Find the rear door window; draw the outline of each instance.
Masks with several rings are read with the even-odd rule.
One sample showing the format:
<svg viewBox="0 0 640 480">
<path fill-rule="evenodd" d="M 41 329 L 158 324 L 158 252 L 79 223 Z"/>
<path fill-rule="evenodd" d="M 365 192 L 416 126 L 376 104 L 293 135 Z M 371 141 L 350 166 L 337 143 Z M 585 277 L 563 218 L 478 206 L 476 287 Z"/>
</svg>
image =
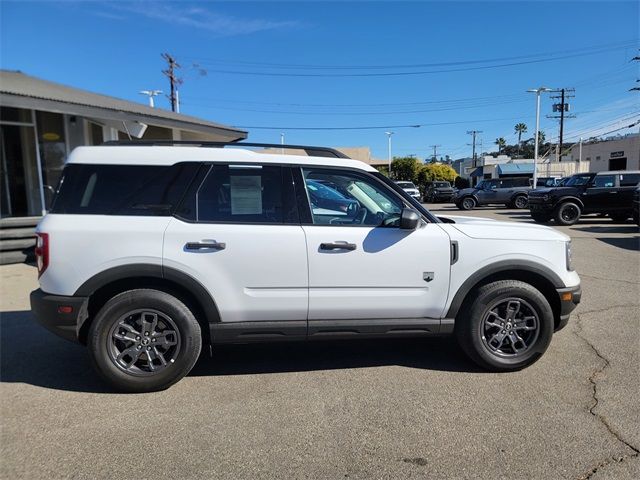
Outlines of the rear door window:
<svg viewBox="0 0 640 480">
<path fill-rule="evenodd" d="M 635 186 L 640 182 L 640 174 L 636 173 L 626 173 L 624 174 L 620 174 L 619 177 L 620 186 L 622 187 Z"/>
<path fill-rule="evenodd" d="M 237 165 L 215 164 L 210 169 L 195 196 L 195 220 L 199 222 L 281 224 L 291 217 L 289 210 L 296 203 L 287 201 L 288 208 L 285 208 L 283 181 L 284 170 L 281 166 L 263 165 Z"/>
</svg>

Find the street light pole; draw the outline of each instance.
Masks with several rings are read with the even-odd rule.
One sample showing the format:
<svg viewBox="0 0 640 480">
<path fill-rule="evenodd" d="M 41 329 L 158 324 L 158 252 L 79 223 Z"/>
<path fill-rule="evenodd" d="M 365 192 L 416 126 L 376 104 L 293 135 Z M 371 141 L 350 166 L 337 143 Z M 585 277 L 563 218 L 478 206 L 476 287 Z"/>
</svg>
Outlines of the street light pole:
<svg viewBox="0 0 640 480">
<path fill-rule="evenodd" d="M 391 178 L 391 161 L 392 163 L 391 136 L 395 133 L 391 131 L 385 132 L 385 133 L 388 137 L 388 164 L 389 178 Z"/>
<path fill-rule="evenodd" d="M 536 121 L 534 153 L 533 185 L 532 187 L 535 189 L 537 185 L 537 170 L 539 147 L 539 141 L 540 107 L 540 96 L 542 92 L 547 92 L 552 90 L 546 87 L 540 87 L 536 89 L 530 89 L 526 92 L 536 93 Z"/>
</svg>

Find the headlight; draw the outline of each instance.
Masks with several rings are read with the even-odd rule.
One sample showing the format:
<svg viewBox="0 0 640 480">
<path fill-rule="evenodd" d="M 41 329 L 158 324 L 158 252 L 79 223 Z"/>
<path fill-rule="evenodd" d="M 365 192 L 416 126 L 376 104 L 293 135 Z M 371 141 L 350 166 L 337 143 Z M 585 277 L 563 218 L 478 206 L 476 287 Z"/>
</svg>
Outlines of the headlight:
<svg viewBox="0 0 640 480">
<path fill-rule="evenodd" d="M 571 241 L 569 241 L 565 243 L 566 263 L 566 269 L 569 271 L 573 271 L 572 258 L 572 248 Z"/>
</svg>

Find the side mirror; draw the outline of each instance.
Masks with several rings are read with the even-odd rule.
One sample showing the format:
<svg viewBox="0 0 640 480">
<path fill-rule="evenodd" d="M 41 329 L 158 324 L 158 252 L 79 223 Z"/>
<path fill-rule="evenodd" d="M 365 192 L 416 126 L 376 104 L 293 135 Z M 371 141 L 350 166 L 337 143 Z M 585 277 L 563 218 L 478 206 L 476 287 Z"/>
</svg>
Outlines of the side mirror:
<svg viewBox="0 0 640 480">
<path fill-rule="evenodd" d="M 401 212 L 400 225 L 400 229 L 415 230 L 418 226 L 420 222 L 420 216 L 415 210 L 408 208 L 404 208 Z"/>
</svg>

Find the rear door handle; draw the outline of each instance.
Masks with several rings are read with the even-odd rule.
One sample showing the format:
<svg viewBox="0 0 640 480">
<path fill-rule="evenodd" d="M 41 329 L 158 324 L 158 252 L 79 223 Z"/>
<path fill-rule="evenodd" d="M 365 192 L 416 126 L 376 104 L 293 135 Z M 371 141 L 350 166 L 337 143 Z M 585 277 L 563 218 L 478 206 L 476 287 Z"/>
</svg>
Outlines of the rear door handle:
<svg viewBox="0 0 640 480">
<path fill-rule="evenodd" d="M 337 241 L 339 242 L 325 243 L 320 243 L 320 250 L 347 250 L 352 251 L 357 249 L 356 244 L 350 243 L 343 241 Z"/>
<path fill-rule="evenodd" d="M 187 242 L 184 249 L 194 251 L 209 249 L 214 250 L 224 250 L 226 247 L 226 243 L 222 243 L 214 241 L 204 241 L 202 242 Z"/>
</svg>

